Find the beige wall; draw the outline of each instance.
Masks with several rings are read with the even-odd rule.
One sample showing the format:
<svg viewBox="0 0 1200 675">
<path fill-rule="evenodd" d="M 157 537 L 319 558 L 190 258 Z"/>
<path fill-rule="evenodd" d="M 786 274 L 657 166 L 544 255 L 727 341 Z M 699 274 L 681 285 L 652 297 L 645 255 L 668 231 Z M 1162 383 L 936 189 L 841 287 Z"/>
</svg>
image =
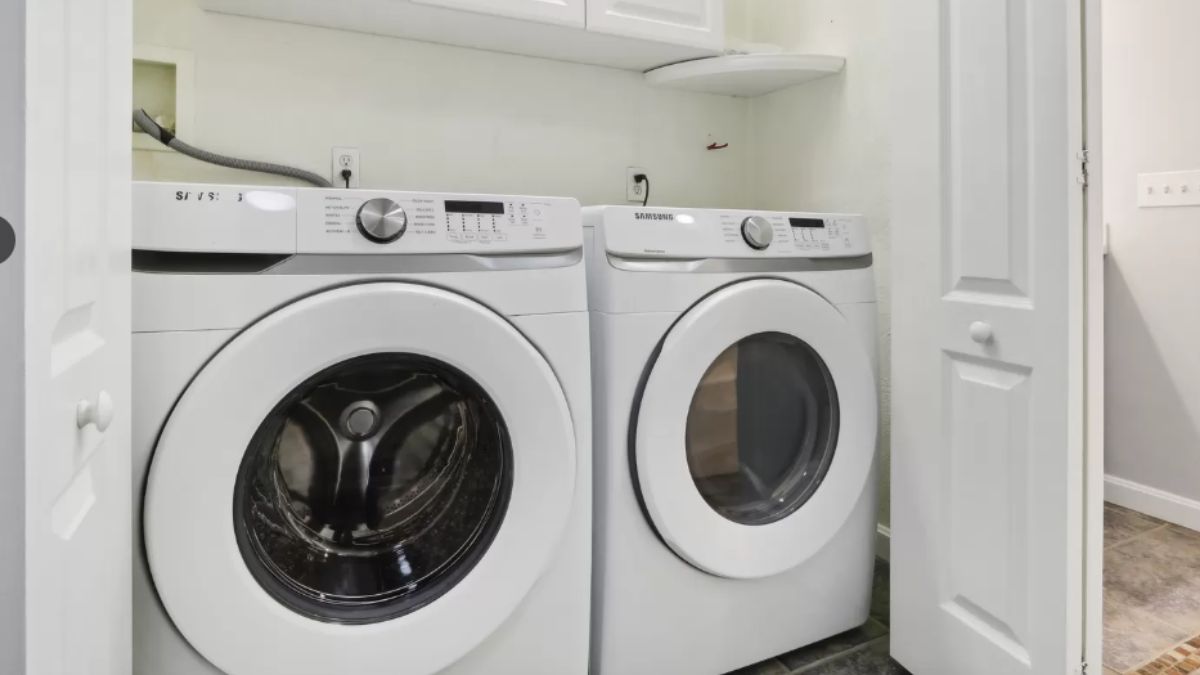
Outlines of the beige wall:
<svg viewBox="0 0 1200 675">
<path fill-rule="evenodd" d="M 1200 4 L 1194 0 L 1110 0 L 1104 3 L 1103 65 L 1104 107 L 1104 217 L 1110 228 L 1110 252 L 1106 266 L 1106 473 L 1193 500 L 1200 500 L 1200 316 L 1200 207 L 1141 209 L 1136 206 L 1137 173 L 1200 169 L 1200 81 L 1196 73 L 1200 58 L 1196 29 L 1200 24 Z"/>
<path fill-rule="evenodd" d="M 327 175 L 333 145 L 356 146 L 362 150 L 362 186 L 406 189 L 571 195 L 587 203 L 625 203 L 625 167 L 636 164 L 650 170 L 653 203 L 719 207 L 748 206 L 745 174 L 748 102 L 740 99 L 649 88 L 638 73 L 339 31 L 206 13 L 191 0 L 135 0 L 135 42 L 192 51 L 195 58 L 195 131 L 187 141 L 214 151 L 293 164 Z M 201 164 L 173 153 L 136 152 L 135 179 L 262 182 L 270 179 Z M 706 152 L 709 135 L 731 144 L 725 152 Z"/>
<path fill-rule="evenodd" d="M 889 430 L 890 317 L 889 142 L 889 83 L 887 27 L 888 0 L 751 0 L 749 7 L 752 39 L 802 51 L 843 55 L 849 60 L 844 74 L 752 100 L 750 106 L 750 160 L 751 198 L 759 208 L 800 209 L 861 212 L 869 218 L 874 234 L 875 266 L 879 298 L 882 424 L 880 431 L 881 469 L 881 524 L 890 522 L 888 478 L 890 473 Z"/>
</svg>

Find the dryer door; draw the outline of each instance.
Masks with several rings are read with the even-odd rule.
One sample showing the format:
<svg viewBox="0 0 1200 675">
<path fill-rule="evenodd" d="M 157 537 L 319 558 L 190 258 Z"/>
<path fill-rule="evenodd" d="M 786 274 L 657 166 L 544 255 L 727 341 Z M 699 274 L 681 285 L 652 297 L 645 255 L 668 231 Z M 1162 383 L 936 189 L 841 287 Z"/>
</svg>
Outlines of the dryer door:
<svg viewBox="0 0 1200 675">
<path fill-rule="evenodd" d="M 574 496 L 576 469 L 575 435 L 565 396 L 549 365 L 529 341 L 500 316 L 473 301 L 442 290 L 412 284 L 376 283 L 346 287 L 312 296 L 270 314 L 231 340 L 198 374 L 180 398 L 163 429 L 152 462 L 144 504 L 145 544 L 155 586 L 169 615 L 195 649 L 229 675 L 354 673 L 359 674 L 436 673 L 474 648 L 506 620 L 545 569 L 560 540 Z"/>
<path fill-rule="evenodd" d="M 670 330 L 649 367 L 635 421 L 633 461 L 644 507 L 663 540 L 681 557 L 707 573 L 732 578 L 759 578 L 781 573 L 801 563 L 823 547 L 843 525 L 864 490 L 874 457 L 877 426 L 877 401 L 872 362 L 851 325 L 833 305 L 798 284 L 775 280 L 754 280 L 724 288 L 695 305 Z"/>
</svg>

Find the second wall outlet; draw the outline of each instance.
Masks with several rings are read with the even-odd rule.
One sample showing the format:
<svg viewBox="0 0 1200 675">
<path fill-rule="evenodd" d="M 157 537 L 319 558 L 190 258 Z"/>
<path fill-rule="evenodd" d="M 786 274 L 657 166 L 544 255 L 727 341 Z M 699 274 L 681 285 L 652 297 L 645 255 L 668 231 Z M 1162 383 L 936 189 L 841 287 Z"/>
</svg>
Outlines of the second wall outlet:
<svg viewBox="0 0 1200 675">
<path fill-rule="evenodd" d="M 650 186 L 645 182 L 640 182 L 635 179 L 635 176 L 642 175 L 648 176 L 648 172 L 644 169 L 639 167 L 629 167 L 627 170 L 627 201 L 640 204 L 644 202 L 646 197 L 646 192 Z"/>
<path fill-rule="evenodd" d="M 361 173 L 359 148 L 347 147 L 333 147 L 332 154 L 331 181 L 336 188 L 358 188 L 360 184 Z M 350 171 L 349 179 L 344 177 L 343 171 Z"/>
</svg>

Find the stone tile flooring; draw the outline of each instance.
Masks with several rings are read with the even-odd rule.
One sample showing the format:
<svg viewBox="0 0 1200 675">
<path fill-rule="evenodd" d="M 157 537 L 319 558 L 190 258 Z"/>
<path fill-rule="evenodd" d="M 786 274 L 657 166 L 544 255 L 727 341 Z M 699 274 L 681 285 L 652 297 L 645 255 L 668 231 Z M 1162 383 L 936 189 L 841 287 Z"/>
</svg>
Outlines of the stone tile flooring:
<svg viewBox="0 0 1200 675">
<path fill-rule="evenodd" d="M 1113 504 L 1105 504 L 1104 600 L 1104 663 L 1106 675 L 1115 675 L 1130 672 L 1175 645 L 1200 633 L 1200 533 L 1177 526 Z"/>
<path fill-rule="evenodd" d="M 887 563 L 881 560 L 876 562 L 874 591 L 870 618 L 864 625 L 815 644 L 739 670 L 729 675 L 907 675 L 907 671 L 889 658 L 888 624 L 890 607 L 889 598 L 889 572 Z"/>
</svg>

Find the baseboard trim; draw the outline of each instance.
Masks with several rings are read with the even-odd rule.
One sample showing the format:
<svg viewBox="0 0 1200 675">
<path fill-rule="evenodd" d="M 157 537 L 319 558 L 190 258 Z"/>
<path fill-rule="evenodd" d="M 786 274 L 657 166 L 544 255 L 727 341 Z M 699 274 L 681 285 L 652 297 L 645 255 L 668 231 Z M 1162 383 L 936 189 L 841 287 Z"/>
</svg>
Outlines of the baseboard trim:
<svg viewBox="0 0 1200 675">
<path fill-rule="evenodd" d="M 1194 500 L 1162 490 L 1111 475 L 1105 475 L 1105 500 L 1193 530 L 1200 530 L 1200 501 Z"/>
<path fill-rule="evenodd" d="M 890 562 L 890 546 L 891 532 L 889 527 L 878 523 L 876 535 L 876 557 L 881 558 L 886 561 Z"/>
</svg>

